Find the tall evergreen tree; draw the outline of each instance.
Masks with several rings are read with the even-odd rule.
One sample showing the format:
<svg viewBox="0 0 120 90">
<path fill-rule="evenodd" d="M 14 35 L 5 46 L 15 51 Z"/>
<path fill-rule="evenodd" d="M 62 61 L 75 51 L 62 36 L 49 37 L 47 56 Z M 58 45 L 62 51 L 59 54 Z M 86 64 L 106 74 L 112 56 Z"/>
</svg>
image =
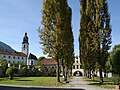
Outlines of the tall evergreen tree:
<svg viewBox="0 0 120 90">
<path fill-rule="evenodd" d="M 88 77 L 92 78 L 91 77 L 91 72 L 94 67 L 95 63 L 95 57 L 94 59 L 95 53 L 95 48 L 94 50 L 95 45 L 94 43 L 94 39 L 93 37 L 95 36 L 94 32 L 95 34 L 94 23 L 95 14 L 94 13 L 95 9 L 94 5 L 94 1 L 86 0 L 81 0 L 81 9 L 80 11 L 81 15 L 80 30 L 80 38 L 79 36 L 80 44 L 80 55 L 83 66 L 84 69 L 86 69 L 84 70 L 88 72 Z"/>
<path fill-rule="evenodd" d="M 79 45 L 80 53 L 80 58 L 83 68 L 86 69 L 86 63 L 85 62 L 86 58 L 86 54 L 85 49 L 86 49 L 86 45 L 84 41 L 86 41 L 86 37 L 85 39 L 86 35 L 85 31 L 86 33 L 86 28 L 87 22 L 86 15 L 85 10 L 86 12 L 86 0 L 81 0 L 80 3 L 81 7 L 80 11 L 81 15 L 80 26 L 80 32 L 79 39 L 79 43 L 80 47 Z"/>
<path fill-rule="evenodd" d="M 107 62 L 108 58 L 108 50 L 110 49 L 111 39 L 111 33 L 110 18 L 110 14 L 108 12 L 108 5 L 106 0 L 96 0 L 96 18 L 95 25 L 96 29 L 97 41 L 96 39 L 97 43 L 97 49 L 98 57 L 98 61 L 97 61 L 99 65 L 99 69 L 100 73 L 101 84 L 103 83 L 103 79 L 102 72 L 105 67 L 105 63 Z"/>
<path fill-rule="evenodd" d="M 43 29 L 40 29 L 39 27 L 38 33 L 39 31 L 39 35 L 41 42 L 39 42 L 43 45 L 43 49 L 44 53 L 49 55 L 56 59 L 57 61 L 57 81 L 60 82 L 60 75 L 59 77 L 60 72 L 59 67 L 60 67 L 59 65 L 61 61 L 61 57 L 65 62 L 66 64 L 67 62 L 67 61 L 65 57 L 66 57 L 68 52 L 68 48 L 69 47 L 65 48 L 69 42 L 69 44 L 70 44 L 74 43 L 71 41 L 67 41 L 69 40 L 67 35 L 73 35 L 71 34 L 72 30 L 70 27 L 71 27 L 70 23 L 72 22 L 68 23 L 69 18 L 67 17 L 71 17 L 71 13 L 70 12 L 69 7 L 67 3 L 67 0 L 43 0 L 43 6 L 42 21 Z M 70 37 L 73 38 L 73 36 Z M 69 12 L 70 14 L 68 14 Z"/>
<path fill-rule="evenodd" d="M 92 67 L 96 62 L 99 64 L 100 78 L 102 84 L 103 80 L 102 72 L 105 67 L 105 64 L 108 58 L 108 50 L 110 49 L 111 39 L 111 35 L 110 18 L 110 14 L 108 12 L 108 8 L 107 1 L 105 0 L 82 0 L 80 1 L 81 5 L 81 11 L 80 9 L 81 14 L 80 31 L 80 55 L 84 68 L 91 71 L 94 67 Z"/>
</svg>

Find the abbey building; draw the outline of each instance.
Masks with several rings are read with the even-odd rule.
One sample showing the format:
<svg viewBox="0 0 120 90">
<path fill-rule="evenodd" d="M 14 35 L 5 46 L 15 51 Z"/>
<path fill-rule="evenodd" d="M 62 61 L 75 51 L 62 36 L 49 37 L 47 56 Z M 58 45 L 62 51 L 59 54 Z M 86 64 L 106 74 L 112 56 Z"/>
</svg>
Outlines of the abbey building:
<svg viewBox="0 0 120 90">
<path fill-rule="evenodd" d="M 27 35 L 27 34 L 26 32 L 24 38 L 23 36 L 22 47 L 22 51 L 20 52 L 14 51 L 16 50 L 11 49 L 11 47 L 2 42 L 0 42 L 0 60 L 7 60 L 9 64 L 15 63 L 18 64 L 24 63 L 26 65 L 35 65 L 36 63 L 37 57 L 34 55 L 30 53 L 29 52 L 29 39 Z"/>
</svg>

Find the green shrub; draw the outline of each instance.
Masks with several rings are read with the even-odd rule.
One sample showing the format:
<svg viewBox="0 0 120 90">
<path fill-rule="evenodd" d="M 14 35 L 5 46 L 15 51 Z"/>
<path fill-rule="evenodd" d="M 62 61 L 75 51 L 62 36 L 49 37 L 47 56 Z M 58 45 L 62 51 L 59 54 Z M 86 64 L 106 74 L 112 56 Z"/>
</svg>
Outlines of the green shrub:
<svg viewBox="0 0 120 90">
<path fill-rule="evenodd" d="M 112 80 L 113 80 L 113 81 L 115 85 L 119 85 L 120 83 L 120 77 L 117 75 L 115 75 Z"/>
<path fill-rule="evenodd" d="M 12 80 L 15 73 L 18 73 L 18 71 L 17 67 L 13 66 L 12 66 L 8 68 L 6 72 L 7 76 L 8 75 L 10 80 Z"/>
</svg>

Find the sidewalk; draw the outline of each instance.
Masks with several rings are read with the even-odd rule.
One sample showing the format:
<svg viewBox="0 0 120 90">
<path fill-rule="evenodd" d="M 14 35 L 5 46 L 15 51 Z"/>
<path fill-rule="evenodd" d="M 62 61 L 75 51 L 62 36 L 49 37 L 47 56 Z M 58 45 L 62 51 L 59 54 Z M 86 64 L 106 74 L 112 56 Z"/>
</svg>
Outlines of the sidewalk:
<svg viewBox="0 0 120 90">
<path fill-rule="evenodd" d="M 111 89 L 101 88 L 96 86 L 88 85 L 89 84 L 86 80 L 85 82 L 82 77 L 73 77 L 73 78 L 69 83 L 65 85 L 65 87 L 69 87 L 74 88 L 72 87 L 77 88 L 81 88 L 87 90 L 117 90 L 115 89 Z"/>
</svg>

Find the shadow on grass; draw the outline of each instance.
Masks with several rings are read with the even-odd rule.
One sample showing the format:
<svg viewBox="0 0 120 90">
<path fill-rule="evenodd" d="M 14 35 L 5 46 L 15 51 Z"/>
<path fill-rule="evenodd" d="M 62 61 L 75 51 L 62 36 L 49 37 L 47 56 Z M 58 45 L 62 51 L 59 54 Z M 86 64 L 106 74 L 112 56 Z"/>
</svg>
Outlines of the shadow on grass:
<svg viewBox="0 0 120 90">
<path fill-rule="evenodd" d="M 4 78 L 0 78 L 0 81 L 5 81 L 5 79 Z"/>
<path fill-rule="evenodd" d="M 112 82 L 104 82 L 102 85 L 114 85 L 114 83 Z M 100 82 L 94 82 L 87 85 L 97 85 L 95 86 L 99 85 L 100 87 L 101 83 L 100 85 Z"/>
<path fill-rule="evenodd" d="M 34 81 L 32 80 L 15 80 L 18 81 Z"/>
<path fill-rule="evenodd" d="M 84 80 L 88 81 L 92 82 L 90 81 L 95 82 L 99 82 L 99 80 L 94 80 L 90 79 L 86 79 Z"/>
</svg>

